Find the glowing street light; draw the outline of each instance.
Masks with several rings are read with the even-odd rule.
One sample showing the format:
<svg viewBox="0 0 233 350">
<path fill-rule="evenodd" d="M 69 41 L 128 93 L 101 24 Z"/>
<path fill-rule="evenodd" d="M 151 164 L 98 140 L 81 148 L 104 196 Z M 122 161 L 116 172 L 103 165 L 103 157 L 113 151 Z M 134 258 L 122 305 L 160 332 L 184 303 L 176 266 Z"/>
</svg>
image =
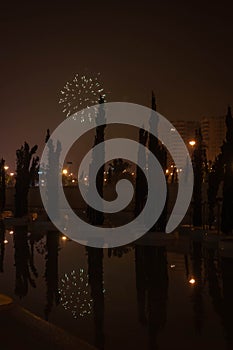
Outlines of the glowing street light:
<svg viewBox="0 0 233 350">
<path fill-rule="evenodd" d="M 194 285 L 196 282 L 194 278 L 191 278 L 189 281 L 190 284 Z"/>
<path fill-rule="evenodd" d="M 4 169 L 7 170 L 9 169 L 9 166 L 5 165 L 7 166 L 4 166 Z"/>
<path fill-rule="evenodd" d="M 191 147 L 195 146 L 196 142 L 195 140 L 191 140 L 190 142 L 189 140 L 189 144 Z"/>
<path fill-rule="evenodd" d="M 68 170 L 67 169 L 63 169 L 62 173 L 65 175 L 69 174 L 68 173 Z"/>
</svg>

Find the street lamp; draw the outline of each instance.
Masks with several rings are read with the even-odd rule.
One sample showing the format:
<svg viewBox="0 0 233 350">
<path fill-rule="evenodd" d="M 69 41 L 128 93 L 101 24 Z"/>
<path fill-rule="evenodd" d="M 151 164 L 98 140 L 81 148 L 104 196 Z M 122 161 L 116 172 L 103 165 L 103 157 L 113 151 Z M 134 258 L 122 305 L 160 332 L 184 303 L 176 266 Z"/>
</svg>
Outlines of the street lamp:
<svg viewBox="0 0 233 350">
<path fill-rule="evenodd" d="M 194 278 L 191 278 L 189 281 L 190 284 L 193 285 L 197 282 L 196 281 Z"/>
<path fill-rule="evenodd" d="M 196 142 L 195 140 L 191 140 L 190 142 L 189 140 L 189 144 L 191 147 L 195 146 Z"/>
</svg>

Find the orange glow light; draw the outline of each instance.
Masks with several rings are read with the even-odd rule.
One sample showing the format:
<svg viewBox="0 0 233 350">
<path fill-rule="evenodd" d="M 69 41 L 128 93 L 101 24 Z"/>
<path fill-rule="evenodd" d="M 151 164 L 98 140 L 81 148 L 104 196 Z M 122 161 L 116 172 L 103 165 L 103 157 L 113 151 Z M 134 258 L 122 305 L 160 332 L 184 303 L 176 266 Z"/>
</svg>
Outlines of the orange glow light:
<svg viewBox="0 0 233 350">
<path fill-rule="evenodd" d="M 190 284 L 195 284 L 195 282 L 196 282 L 194 278 L 191 278 L 189 281 Z"/>
</svg>

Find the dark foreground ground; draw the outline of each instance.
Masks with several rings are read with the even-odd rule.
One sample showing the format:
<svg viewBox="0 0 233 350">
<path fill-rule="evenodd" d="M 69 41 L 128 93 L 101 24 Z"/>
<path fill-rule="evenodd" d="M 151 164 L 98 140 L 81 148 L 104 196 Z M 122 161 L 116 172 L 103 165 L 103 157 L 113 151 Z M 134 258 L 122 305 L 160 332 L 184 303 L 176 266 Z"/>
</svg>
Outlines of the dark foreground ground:
<svg viewBox="0 0 233 350">
<path fill-rule="evenodd" d="M 57 327 L 43 320 L 24 309 L 14 303 L 12 299 L 0 294 L 0 330 L 1 328 L 0 347 L 1 350 L 35 350 L 39 349 L 48 350 L 61 350 L 65 349 L 74 350 L 72 349 L 81 350 L 93 350 L 95 348 L 74 337 Z"/>
</svg>

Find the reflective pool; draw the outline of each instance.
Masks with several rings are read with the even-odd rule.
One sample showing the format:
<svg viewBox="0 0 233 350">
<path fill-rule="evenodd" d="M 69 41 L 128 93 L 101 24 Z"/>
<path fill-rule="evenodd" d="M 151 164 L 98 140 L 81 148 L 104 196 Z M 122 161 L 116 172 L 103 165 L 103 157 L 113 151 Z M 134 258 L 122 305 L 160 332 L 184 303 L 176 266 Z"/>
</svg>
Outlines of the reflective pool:
<svg viewBox="0 0 233 350">
<path fill-rule="evenodd" d="M 225 349 L 233 349 L 233 259 L 223 255 L 216 244 L 207 244 L 201 239 L 192 239 L 187 236 L 180 237 L 168 244 L 155 241 L 152 245 L 143 240 L 132 246 L 114 249 L 104 249 L 88 248 L 71 241 L 56 231 L 42 232 L 30 232 L 27 226 L 17 226 L 6 229 L 1 223 L 0 244 L 0 292 L 12 296 L 17 302 L 37 315 L 80 337 L 100 349 Z"/>
</svg>

